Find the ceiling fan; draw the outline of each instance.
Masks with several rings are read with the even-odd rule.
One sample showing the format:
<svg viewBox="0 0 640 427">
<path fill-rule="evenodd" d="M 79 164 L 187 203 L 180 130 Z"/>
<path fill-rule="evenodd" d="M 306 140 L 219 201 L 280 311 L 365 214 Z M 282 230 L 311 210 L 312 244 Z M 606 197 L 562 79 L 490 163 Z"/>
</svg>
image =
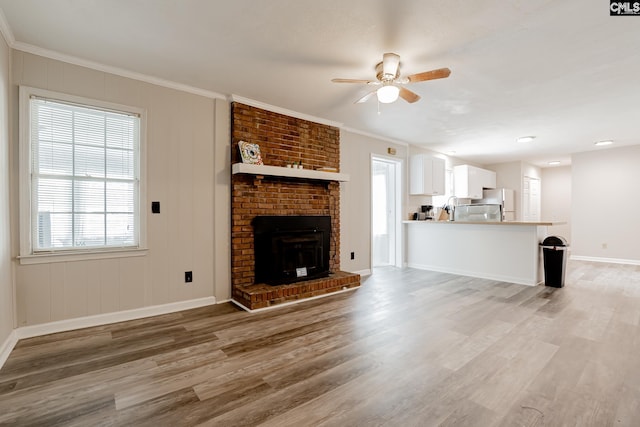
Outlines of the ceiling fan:
<svg viewBox="0 0 640 427">
<path fill-rule="evenodd" d="M 413 103 L 419 100 L 421 96 L 401 86 L 405 84 L 437 79 L 446 78 L 450 75 L 451 71 L 447 67 L 415 74 L 406 77 L 400 78 L 400 56 L 394 53 L 384 53 L 383 60 L 375 66 L 377 80 L 348 79 L 334 78 L 331 82 L 340 83 L 357 83 L 375 86 L 380 86 L 375 90 L 368 93 L 354 103 L 361 103 L 365 102 L 375 94 L 381 103 L 391 103 L 395 101 L 400 97 L 409 103 Z"/>
</svg>

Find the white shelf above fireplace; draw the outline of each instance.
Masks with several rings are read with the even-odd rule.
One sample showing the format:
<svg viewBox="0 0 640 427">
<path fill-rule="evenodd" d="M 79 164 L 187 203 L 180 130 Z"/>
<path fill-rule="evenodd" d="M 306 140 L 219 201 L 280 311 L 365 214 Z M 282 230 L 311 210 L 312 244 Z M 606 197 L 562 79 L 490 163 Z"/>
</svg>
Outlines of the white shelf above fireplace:
<svg viewBox="0 0 640 427">
<path fill-rule="evenodd" d="M 346 182 L 350 180 L 349 174 L 302 169 L 250 164 L 240 163 L 236 163 L 232 165 L 232 174 L 248 174 L 270 176 L 288 177 L 317 180 Z"/>
</svg>

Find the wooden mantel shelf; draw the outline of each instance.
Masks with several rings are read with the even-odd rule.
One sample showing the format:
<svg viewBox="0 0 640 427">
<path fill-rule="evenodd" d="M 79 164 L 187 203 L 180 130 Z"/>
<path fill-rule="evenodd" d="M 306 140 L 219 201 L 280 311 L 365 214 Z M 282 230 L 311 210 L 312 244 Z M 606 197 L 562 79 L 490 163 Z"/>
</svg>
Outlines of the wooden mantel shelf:
<svg viewBox="0 0 640 427">
<path fill-rule="evenodd" d="M 307 179 L 330 181 L 338 181 L 345 182 L 350 180 L 350 176 L 347 174 L 332 172 L 319 171 L 307 169 L 288 168 L 284 167 L 238 163 L 232 164 L 232 174 L 247 174 L 269 176 L 289 177 Z"/>
</svg>

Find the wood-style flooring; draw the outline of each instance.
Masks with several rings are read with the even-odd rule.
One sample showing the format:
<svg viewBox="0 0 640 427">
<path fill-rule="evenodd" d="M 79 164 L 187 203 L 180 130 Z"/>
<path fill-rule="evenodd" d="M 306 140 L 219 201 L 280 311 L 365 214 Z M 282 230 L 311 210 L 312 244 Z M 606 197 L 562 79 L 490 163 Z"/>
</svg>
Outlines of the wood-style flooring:
<svg viewBox="0 0 640 427">
<path fill-rule="evenodd" d="M 565 288 L 531 287 L 411 269 L 379 268 L 354 291 L 256 313 L 246 313 L 228 303 L 156 317 L 23 340 L 19 342 L 0 372 L 0 425 L 41 426 L 97 426 L 108 425 L 155 426 L 426 426 L 449 425 L 489 426 L 640 426 L 640 267 L 570 261 Z"/>
</svg>

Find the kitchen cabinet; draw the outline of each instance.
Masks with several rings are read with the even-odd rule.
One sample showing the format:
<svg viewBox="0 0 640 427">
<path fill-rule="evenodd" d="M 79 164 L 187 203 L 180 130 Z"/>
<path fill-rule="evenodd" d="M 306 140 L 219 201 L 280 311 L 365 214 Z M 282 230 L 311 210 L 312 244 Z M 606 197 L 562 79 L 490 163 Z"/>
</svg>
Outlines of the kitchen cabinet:
<svg viewBox="0 0 640 427">
<path fill-rule="evenodd" d="M 410 195 L 443 195 L 445 192 L 445 160 L 443 159 L 424 154 L 412 155 L 410 161 Z"/>
<path fill-rule="evenodd" d="M 479 199 L 483 197 L 483 188 L 496 188 L 496 173 L 492 171 L 469 165 L 460 165 L 454 167 L 455 196 L 459 198 Z"/>
</svg>

